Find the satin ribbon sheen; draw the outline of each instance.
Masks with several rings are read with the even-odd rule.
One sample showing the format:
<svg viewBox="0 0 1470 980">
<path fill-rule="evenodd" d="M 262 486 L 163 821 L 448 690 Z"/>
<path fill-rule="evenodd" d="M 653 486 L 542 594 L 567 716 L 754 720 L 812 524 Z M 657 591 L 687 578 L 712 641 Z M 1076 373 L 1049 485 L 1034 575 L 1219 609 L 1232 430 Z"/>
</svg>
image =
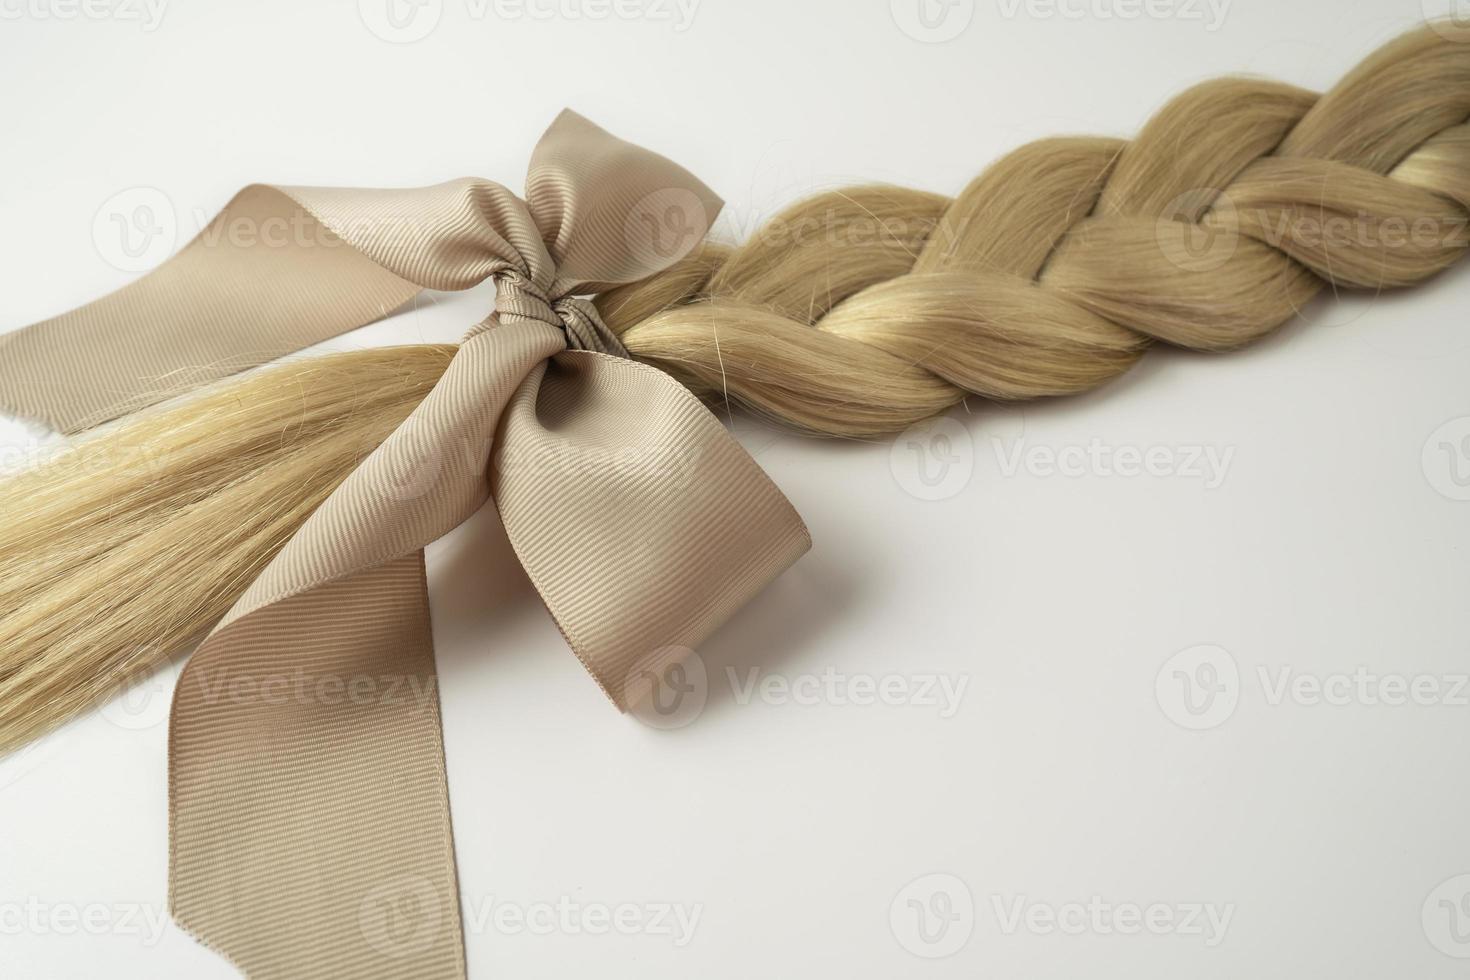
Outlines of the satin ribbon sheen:
<svg viewBox="0 0 1470 980">
<path fill-rule="evenodd" d="M 494 182 L 468 179 L 410 191 L 248 187 L 182 252 L 139 281 L 86 307 L 0 338 L 0 407 L 74 433 L 380 318 L 424 289 L 461 289 L 494 278 L 498 311 L 469 332 L 437 387 L 309 519 L 188 661 L 176 688 L 170 730 L 170 907 L 176 922 L 255 978 L 462 978 L 465 966 L 422 548 L 493 499 L 515 552 L 572 649 L 619 709 L 639 701 L 662 673 L 811 546 L 801 519 L 761 470 L 692 394 L 657 369 L 604 353 L 621 349 L 581 295 L 645 277 L 678 260 L 699 242 L 722 203 L 686 170 L 564 111 L 542 138 L 532 158 L 524 201 Z M 400 697 L 351 698 L 355 681 L 383 691 L 400 684 Z M 343 697 L 292 697 L 286 690 L 342 691 Z M 262 678 L 287 678 L 287 687 L 268 697 Z M 245 680 L 256 696 L 231 696 Z"/>
</svg>

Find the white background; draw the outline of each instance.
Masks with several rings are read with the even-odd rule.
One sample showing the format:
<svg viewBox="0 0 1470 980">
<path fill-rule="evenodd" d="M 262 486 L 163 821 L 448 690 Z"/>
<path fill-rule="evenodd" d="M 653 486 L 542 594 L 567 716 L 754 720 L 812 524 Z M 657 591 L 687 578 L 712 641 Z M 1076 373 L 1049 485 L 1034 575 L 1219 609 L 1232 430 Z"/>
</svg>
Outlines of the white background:
<svg viewBox="0 0 1470 980">
<path fill-rule="evenodd" d="M 1470 409 L 1470 278 L 1462 267 L 1409 294 L 1321 299 L 1251 351 L 1223 357 L 1156 350 L 1125 378 L 1087 396 L 1003 410 L 975 401 L 949 430 L 863 445 L 798 439 L 736 417 L 736 432 L 809 520 L 816 548 L 704 647 L 709 703 L 692 725 L 664 732 L 613 712 L 570 654 L 486 518 L 431 549 L 432 594 L 471 977 L 1303 977 L 1463 977 L 1470 954 L 1469 868 L 1470 691 L 1457 689 L 1470 661 Z M 1423 20 L 1418 0 L 1160 1 L 934 2 L 935 30 L 917 28 L 911 1 L 700 0 L 689 22 L 672 4 L 625 0 L 637 17 L 545 0 L 495 8 L 465 0 L 429 0 L 393 32 L 381 0 L 269 0 L 237 4 L 168 0 L 160 18 L 121 0 L 0 0 L 1 330 L 16 328 L 117 288 L 189 236 L 244 183 L 410 186 L 475 174 L 518 186 L 535 137 L 564 104 L 687 165 L 731 201 L 723 232 L 734 236 L 811 190 L 876 179 L 954 194 L 990 160 L 1032 138 L 1067 132 L 1130 135 L 1174 92 L 1211 75 L 1248 70 L 1322 90 L 1381 42 Z M 232 969 L 173 928 L 153 931 L 166 897 L 165 735 L 169 674 L 0 764 L 0 976 L 25 980 L 232 977 Z M 455 339 L 491 302 L 485 291 L 433 300 L 333 346 Z M 693 934 L 588 935 L 577 916 L 626 904 L 699 911 Z M 959 705 L 852 703 L 850 683 L 965 684 Z M 1051 473 L 1044 457 L 1092 445 L 1109 454 L 1159 447 L 1157 473 L 1130 476 L 1103 462 Z M 1335 705 L 1275 692 L 1282 678 L 1349 679 L 1359 667 L 1379 677 Z M 733 691 L 729 675 L 828 678 L 815 703 Z M 1161 936 L 1071 914 L 1087 902 L 1174 917 Z M 546 935 L 505 927 L 500 905 L 576 909 Z M 1383 705 L 1383 675 L 1438 688 L 1435 705 Z M 162 231 L 139 256 L 124 254 L 113 214 Z M 1222 685 L 1208 712 L 1190 714 L 1186 679 Z M 1191 904 L 1230 918 L 1220 931 Z M 10 425 L 11 456 L 31 438 Z M 1223 468 L 1190 463 L 1208 450 Z"/>
</svg>

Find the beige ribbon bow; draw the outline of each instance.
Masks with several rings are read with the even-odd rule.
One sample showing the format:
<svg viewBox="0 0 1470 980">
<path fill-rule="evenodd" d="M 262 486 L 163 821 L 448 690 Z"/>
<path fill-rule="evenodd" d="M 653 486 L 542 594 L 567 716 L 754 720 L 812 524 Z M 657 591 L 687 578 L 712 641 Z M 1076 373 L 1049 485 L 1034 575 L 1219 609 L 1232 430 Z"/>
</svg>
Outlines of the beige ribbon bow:
<svg viewBox="0 0 1470 980">
<path fill-rule="evenodd" d="M 497 312 L 470 331 L 439 383 L 405 422 L 317 510 L 190 659 L 176 688 L 170 732 L 171 910 L 178 923 L 256 978 L 456 978 L 465 968 L 437 698 L 218 698 L 238 680 L 288 676 L 306 690 L 388 677 L 435 692 L 423 549 L 493 499 L 518 557 L 575 653 L 620 709 L 635 703 L 668 667 L 809 548 L 809 536 L 794 510 L 749 456 L 691 394 L 656 368 L 597 352 L 621 349 L 588 302 L 569 297 L 646 277 L 682 257 L 703 237 L 721 202 L 681 167 L 564 111 L 532 156 L 525 201 L 495 183 L 469 179 L 411 191 L 252 187 L 242 191 L 198 238 L 156 271 L 110 297 L 0 339 L 0 406 L 71 433 L 377 319 L 423 289 L 465 289 L 489 277 L 497 282 Z M 242 221 L 263 233 L 246 239 L 225 232 Z"/>
</svg>

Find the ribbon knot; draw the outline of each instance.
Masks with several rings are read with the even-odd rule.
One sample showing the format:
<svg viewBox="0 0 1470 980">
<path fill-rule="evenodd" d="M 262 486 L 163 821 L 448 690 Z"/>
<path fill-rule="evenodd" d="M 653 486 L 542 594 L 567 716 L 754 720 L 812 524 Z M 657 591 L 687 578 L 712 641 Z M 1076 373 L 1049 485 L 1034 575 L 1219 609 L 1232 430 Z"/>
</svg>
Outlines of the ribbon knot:
<svg viewBox="0 0 1470 980">
<path fill-rule="evenodd" d="M 582 297 L 564 296 L 553 299 L 530 279 L 518 272 L 509 271 L 496 276 L 496 314 L 503 321 L 509 318 L 519 318 L 538 321 L 561 330 L 565 333 L 568 349 L 585 350 L 626 358 L 631 357 L 616 334 L 604 323 L 592 302 Z"/>
</svg>

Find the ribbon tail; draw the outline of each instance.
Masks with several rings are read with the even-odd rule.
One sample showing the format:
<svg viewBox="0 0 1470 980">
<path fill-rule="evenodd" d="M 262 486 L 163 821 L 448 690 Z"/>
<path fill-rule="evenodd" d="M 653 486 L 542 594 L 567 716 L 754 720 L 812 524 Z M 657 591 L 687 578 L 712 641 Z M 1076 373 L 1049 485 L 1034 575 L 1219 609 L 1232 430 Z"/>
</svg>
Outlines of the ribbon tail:
<svg viewBox="0 0 1470 980">
<path fill-rule="evenodd" d="M 341 240 L 287 192 L 263 184 L 243 189 L 209 225 L 181 251 L 146 276 L 88 305 L 0 337 L 0 412 L 41 421 L 60 433 L 73 434 L 288 354 L 386 316 L 419 292 L 419 288 Z"/>
<path fill-rule="evenodd" d="M 462 522 L 488 500 L 488 458 L 503 409 L 531 372 L 565 343 L 559 331 L 544 324 L 497 324 L 493 319 L 468 337 L 438 385 L 408 419 L 313 514 L 187 663 L 176 688 L 170 731 L 170 907 L 178 923 L 256 979 L 351 977 L 355 980 L 459 980 L 465 970 L 422 548 Z"/>
<path fill-rule="evenodd" d="M 176 690 L 171 731 L 171 913 L 180 926 L 231 960 L 247 977 L 274 980 L 353 977 L 380 980 L 450 980 L 464 976 L 464 958 L 423 556 L 421 550 L 259 610 L 222 631 L 190 663 Z"/>
</svg>

